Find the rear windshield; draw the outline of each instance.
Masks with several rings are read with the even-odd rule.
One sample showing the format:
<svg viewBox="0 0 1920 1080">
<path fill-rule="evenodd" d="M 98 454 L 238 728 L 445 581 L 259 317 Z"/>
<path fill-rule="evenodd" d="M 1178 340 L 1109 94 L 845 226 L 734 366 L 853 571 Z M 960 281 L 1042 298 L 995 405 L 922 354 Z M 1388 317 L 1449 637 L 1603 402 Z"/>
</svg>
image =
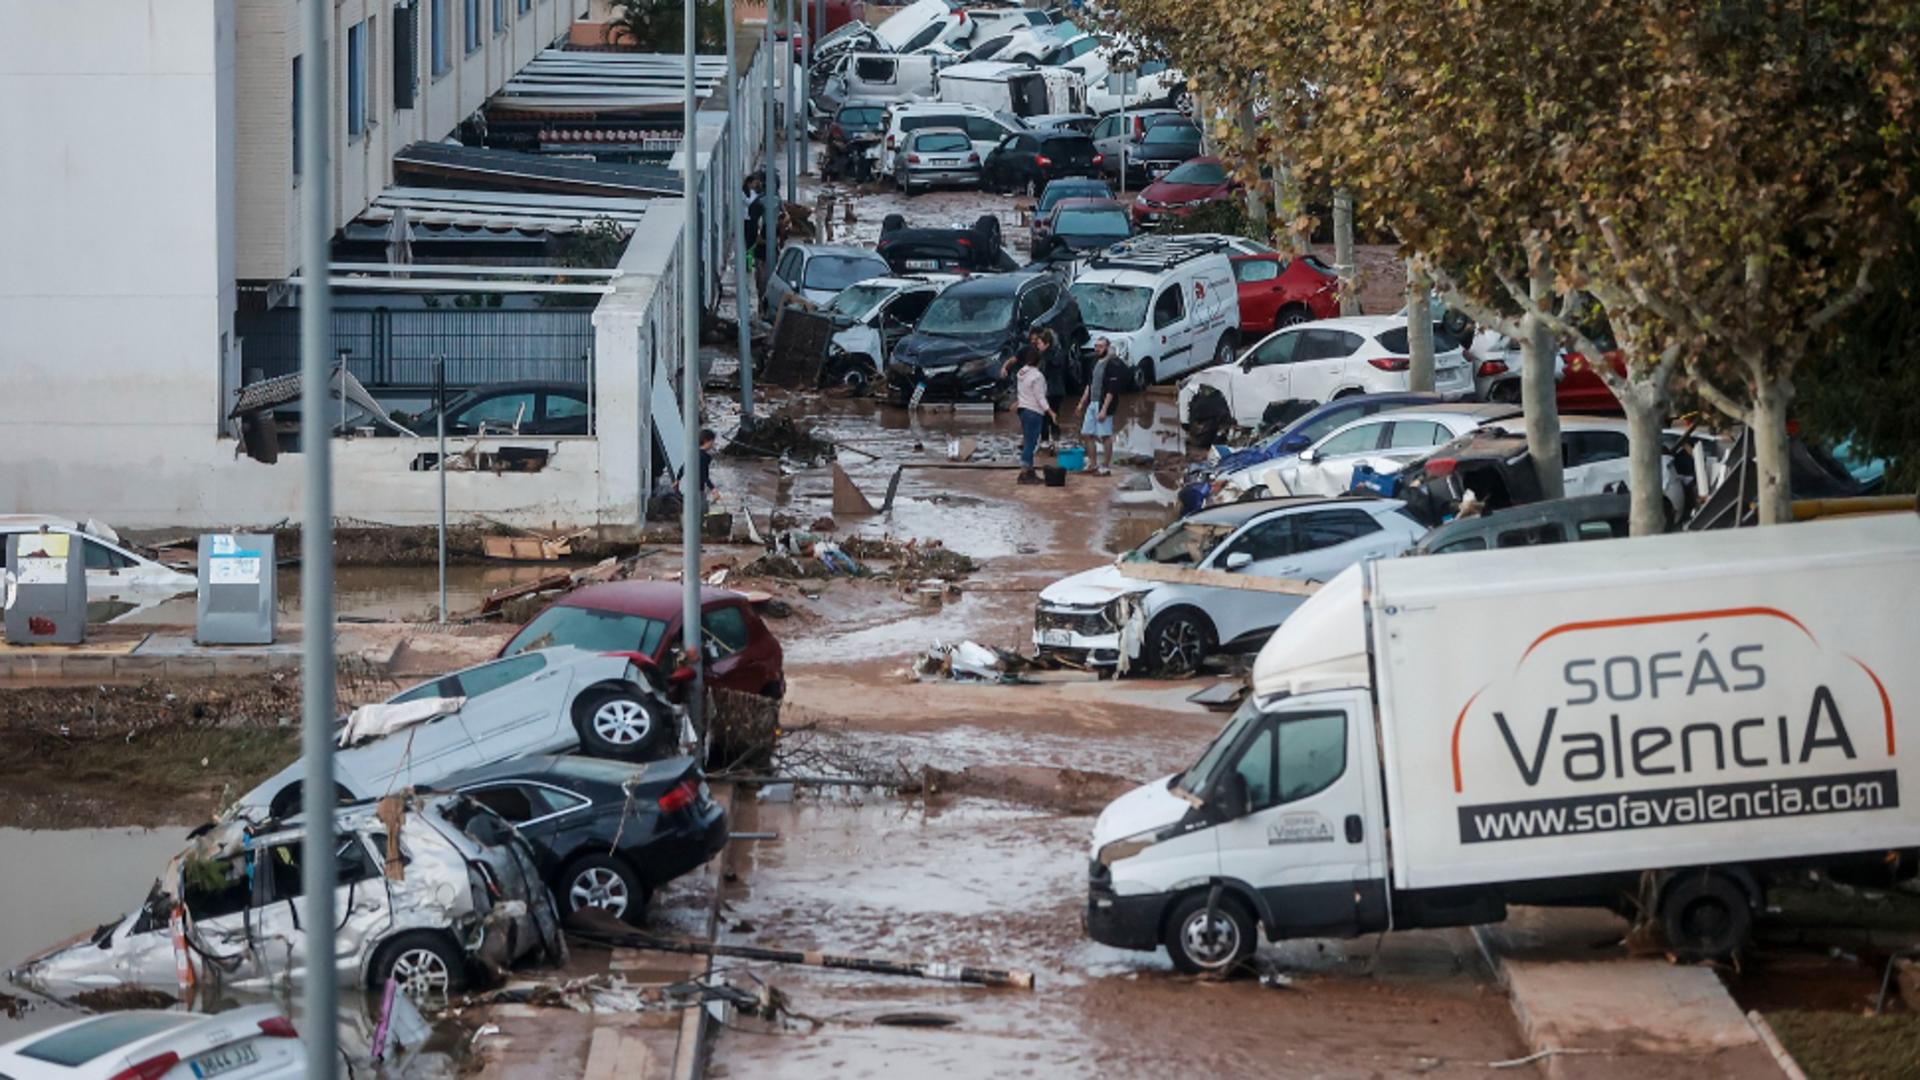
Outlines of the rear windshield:
<svg viewBox="0 0 1920 1080">
<path fill-rule="evenodd" d="M 595 652 L 629 651 L 652 655 L 658 647 L 667 628 L 665 622 L 643 616 L 568 606 L 553 606 L 543 612 L 519 631 L 504 650 L 503 655 L 510 656 L 526 651 L 561 646 L 571 646 Z"/>
<path fill-rule="evenodd" d="M 1223 166 L 1217 163 L 1193 161 L 1183 164 L 1170 171 L 1163 179 L 1167 182 L 1178 184 L 1200 184 L 1213 185 L 1225 182 L 1226 172 Z"/>
<path fill-rule="evenodd" d="M 849 107 L 841 110 L 836 119 L 844 127 L 877 128 L 884 122 L 884 110 L 880 107 Z"/>
<path fill-rule="evenodd" d="M 900 119 L 900 127 L 903 132 L 910 132 L 924 128 L 943 127 L 964 127 L 966 117 L 962 115 L 940 114 L 909 115 Z"/>
<path fill-rule="evenodd" d="M 857 282 L 890 273 L 890 268 L 883 259 L 873 255 L 853 255 L 823 254 L 815 256 L 806 263 L 803 283 L 805 288 L 837 291 Z"/>
<path fill-rule="evenodd" d="M 1076 133 L 1065 132 L 1043 137 L 1043 149 L 1053 154 L 1089 156 L 1095 152 L 1094 144 L 1089 137 Z"/>
<path fill-rule="evenodd" d="M 1090 181 L 1075 183 L 1055 181 L 1048 184 L 1043 192 L 1038 210 L 1043 213 L 1049 210 L 1062 199 L 1088 197 L 1111 198 L 1111 192 L 1104 183 Z"/>
<path fill-rule="evenodd" d="M 1139 329 L 1144 323 L 1152 294 L 1150 289 L 1144 287 L 1082 282 L 1071 286 L 1070 290 L 1086 327 L 1093 330 L 1128 331 Z"/>
<path fill-rule="evenodd" d="M 1409 355 L 1408 331 L 1406 327 L 1399 327 L 1374 335 L 1380 345 L 1390 353 L 1396 355 Z M 1433 332 L 1433 347 L 1436 353 L 1455 350 L 1462 347 L 1459 339 L 1437 324 Z"/>
<path fill-rule="evenodd" d="M 931 132 L 916 136 L 914 146 L 916 150 L 924 152 L 963 152 L 971 150 L 972 144 L 965 134 L 954 132 Z"/>
<path fill-rule="evenodd" d="M 916 329 L 921 332 L 957 335 L 986 334 L 1001 332 L 1012 324 L 1014 298 L 1009 295 L 981 296 L 958 296 L 944 294 L 932 303 L 922 317 Z"/>
<path fill-rule="evenodd" d="M 1163 123 L 1149 129 L 1144 138 L 1144 143 L 1197 143 L 1201 137 L 1198 129 L 1188 124 L 1176 123 Z"/>
<path fill-rule="evenodd" d="M 102 1016 L 49 1035 L 14 1051 L 17 1055 L 68 1067 L 77 1067 L 99 1057 L 166 1031 L 199 1020 L 195 1015 L 178 1013 L 130 1012 Z"/>
<path fill-rule="evenodd" d="M 895 286 L 867 283 L 852 285 L 841 291 L 828 306 L 827 310 L 834 314 L 843 315 L 855 320 L 862 319 L 895 291 Z"/>
<path fill-rule="evenodd" d="M 1127 213 L 1117 208 L 1095 210 L 1063 209 L 1057 216 L 1053 227 L 1055 234 L 1062 235 L 1111 237 L 1123 239 L 1130 235 Z"/>
</svg>

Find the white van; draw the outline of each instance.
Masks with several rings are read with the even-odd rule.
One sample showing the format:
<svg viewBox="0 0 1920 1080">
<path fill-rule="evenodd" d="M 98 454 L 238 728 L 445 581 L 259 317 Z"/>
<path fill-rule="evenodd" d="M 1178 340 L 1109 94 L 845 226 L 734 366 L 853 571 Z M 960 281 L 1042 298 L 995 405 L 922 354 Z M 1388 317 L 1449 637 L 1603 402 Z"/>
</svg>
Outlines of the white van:
<svg viewBox="0 0 1920 1080">
<path fill-rule="evenodd" d="M 925 54 L 900 54 L 881 52 L 853 52 L 843 58 L 843 67 L 832 78 L 826 95 L 838 101 L 854 100 L 890 102 L 933 99 L 937 93 L 939 58 Z"/>
<path fill-rule="evenodd" d="M 966 131 L 975 151 L 983 159 L 1008 136 L 1026 129 L 1018 118 L 977 105 L 913 101 L 891 106 L 888 110 L 882 139 L 879 145 L 876 169 L 879 174 L 891 177 L 896 152 L 909 132 L 923 128 L 940 127 L 957 128 Z"/>
<path fill-rule="evenodd" d="M 936 77 L 937 95 L 942 102 L 975 105 L 1021 117 L 1080 110 L 1054 106 L 1050 79 L 1040 68 L 1024 64 L 981 61 L 954 64 L 942 69 Z"/>
<path fill-rule="evenodd" d="M 1219 239 L 1175 236 L 1142 236 L 1116 244 L 1089 259 L 1070 287 L 1091 338 L 1105 337 L 1122 346 L 1139 385 L 1149 385 L 1201 367 L 1232 362 L 1238 344 L 1239 308 L 1237 287 L 1225 243 Z"/>
<path fill-rule="evenodd" d="M 1190 769 L 1137 788 L 1111 803 L 1095 822 L 1086 927 L 1094 940 L 1129 949 L 1167 948 L 1181 970 L 1227 973 L 1249 957 L 1260 929 L 1272 940 L 1500 922 L 1511 903 L 1607 907 L 1656 922 L 1676 956 L 1719 959 L 1741 951 L 1774 877 L 1817 867 L 1884 887 L 1914 870 L 1920 820 L 1910 801 L 1920 778 L 1920 724 L 1907 704 L 1920 698 L 1910 606 L 1901 599 L 1920 589 L 1920 518 L 1909 512 L 1775 526 L 1371 561 L 1342 572 L 1291 614 L 1257 656 L 1248 699 Z"/>
</svg>

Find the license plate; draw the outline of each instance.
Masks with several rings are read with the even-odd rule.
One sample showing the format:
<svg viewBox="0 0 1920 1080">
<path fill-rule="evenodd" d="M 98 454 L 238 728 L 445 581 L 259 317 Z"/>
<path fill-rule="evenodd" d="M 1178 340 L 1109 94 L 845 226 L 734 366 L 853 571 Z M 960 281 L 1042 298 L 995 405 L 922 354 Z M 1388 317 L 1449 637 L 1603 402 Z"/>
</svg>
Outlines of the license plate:
<svg viewBox="0 0 1920 1080">
<path fill-rule="evenodd" d="M 917 270 L 936 270 L 940 267 L 938 260 L 914 259 L 905 260 L 905 265 L 908 269 Z"/>
<path fill-rule="evenodd" d="M 205 1054 L 191 1060 L 190 1066 L 194 1076 L 203 1078 L 220 1075 L 258 1062 L 257 1052 L 250 1044 L 243 1043 Z"/>
<path fill-rule="evenodd" d="M 956 158 L 933 158 L 930 163 L 936 166 L 951 166 L 960 164 L 960 159 Z"/>
<path fill-rule="evenodd" d="M 1041 645 L 1066 647 L 1071 644 L 1071 632 L 1063 629 L 1047 629 L 1040 632 Z"/>
<path fill-rule="evenodd" d="M 1168 174 L 1171 170 L 1171 166 L 1150 166 L 1149 173 L 1154 179 L 1158 179 Z"/>
</svg>

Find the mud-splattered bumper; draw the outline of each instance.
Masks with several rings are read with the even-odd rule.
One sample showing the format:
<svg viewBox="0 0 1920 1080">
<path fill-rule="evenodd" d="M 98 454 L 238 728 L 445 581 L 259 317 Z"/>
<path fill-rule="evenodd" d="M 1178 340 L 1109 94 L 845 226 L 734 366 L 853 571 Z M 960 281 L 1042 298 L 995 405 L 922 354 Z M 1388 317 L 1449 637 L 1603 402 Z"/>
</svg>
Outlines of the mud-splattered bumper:
<svg viewBox="0 0 1920 1080">
<path fill-rule="evenodd" d="M 1096 885 L 1090 889 L 1088 903 L 1083 916 L 1084 930 L 1095 942 L 1119 948 L 1150 951 L 1160 947 L 1160 927 L 1169 897 L 1158 893 L 1135 896 L 1119 896 Z"/>
</svg>

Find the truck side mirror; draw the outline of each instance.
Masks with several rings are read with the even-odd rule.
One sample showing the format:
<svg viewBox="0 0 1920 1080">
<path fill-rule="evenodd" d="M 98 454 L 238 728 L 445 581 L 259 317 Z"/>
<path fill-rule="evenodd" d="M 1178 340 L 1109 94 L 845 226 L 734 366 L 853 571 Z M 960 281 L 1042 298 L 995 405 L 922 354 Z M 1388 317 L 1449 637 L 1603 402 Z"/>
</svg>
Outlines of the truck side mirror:
<svg viewBox="0 0 1920 1080">
<path fill-rule="evenodd" d="M 1236 770 L 1227 774 L 1220 782 L 1214 796 L 1208 803 L 1222 821 L 1233 821 L 1245 816 L 1249 811 L 1249 793 L 1246 779 Z"/>
</svg>

